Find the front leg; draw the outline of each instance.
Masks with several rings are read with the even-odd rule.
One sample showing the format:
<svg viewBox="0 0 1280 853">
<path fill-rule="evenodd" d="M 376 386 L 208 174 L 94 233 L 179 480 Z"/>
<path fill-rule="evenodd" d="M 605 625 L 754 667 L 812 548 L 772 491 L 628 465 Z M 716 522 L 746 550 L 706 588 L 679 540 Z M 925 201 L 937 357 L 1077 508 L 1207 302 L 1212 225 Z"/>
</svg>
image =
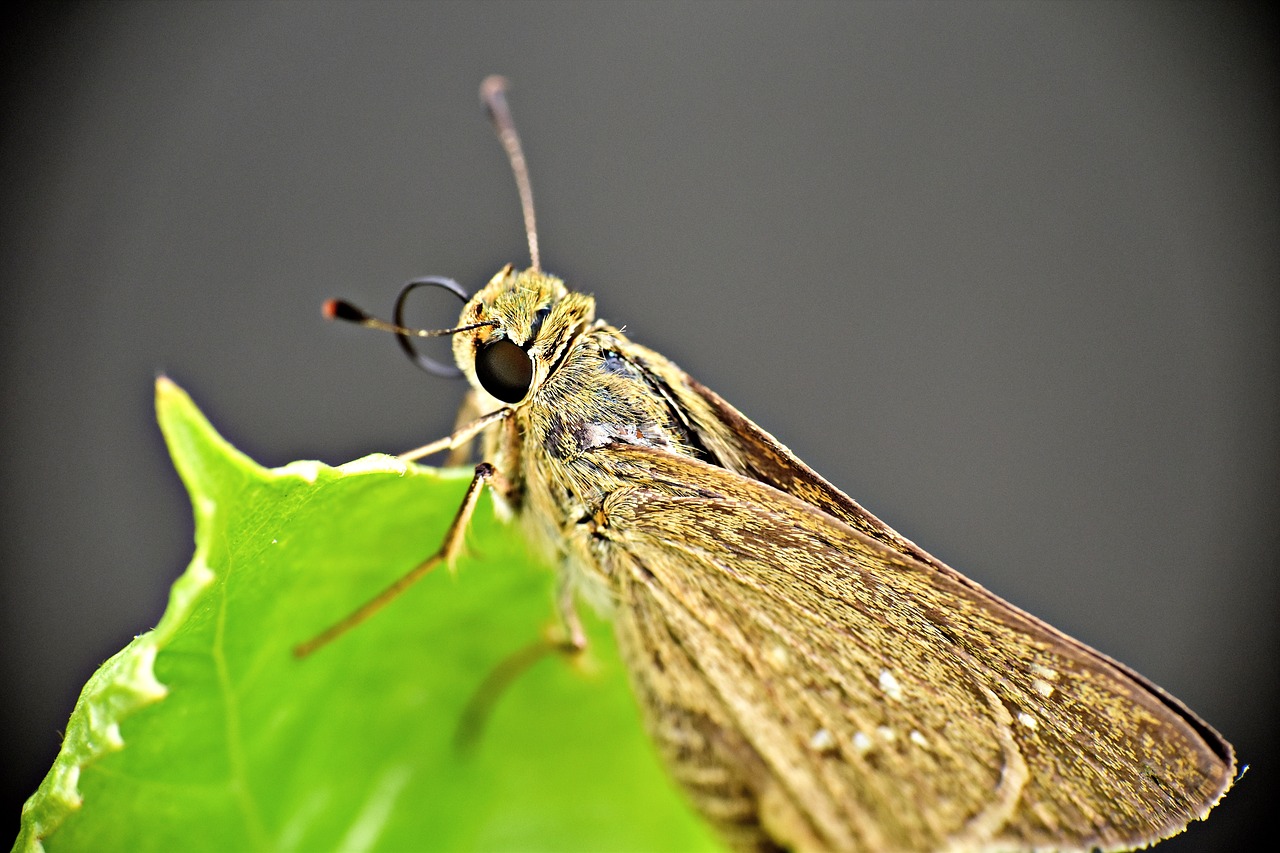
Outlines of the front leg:
<svg viewBox="0 0 1280 853">
<path fill-rule="evenodd" d="M 332 625 L 311 639 L 294 647 L 294 656 L 301 658 L 307 656 L 360 624 L 400 595 L 412 585 L 442 563 L 451 567 L 463 545 L 466 529 L 480 495 L 483 485 L 497 474 L 490 463 L 482 463 L 476 466 L 475 473 L 456 515 L 448 530 L 440 547 L 435 553 L 394 582 L 381 592 L 338 622 Z"/>
</svg>

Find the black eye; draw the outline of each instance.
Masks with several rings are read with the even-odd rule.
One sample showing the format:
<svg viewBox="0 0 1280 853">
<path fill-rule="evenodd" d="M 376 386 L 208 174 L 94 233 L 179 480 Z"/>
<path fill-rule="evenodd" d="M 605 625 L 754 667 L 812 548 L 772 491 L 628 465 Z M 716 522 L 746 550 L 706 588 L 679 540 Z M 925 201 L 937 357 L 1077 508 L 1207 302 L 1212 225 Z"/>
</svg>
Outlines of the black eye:
<svg viewBox="0 0 1280 853">
<path fill-rule="evenodd" d="M 533 376 L 533 364 L 527 353 L 518 345 L 506 338 L 493 341 L 483 346 L 476 354 L 475 368 L 477 377 L 481 385 L 487 392 L 500 401 L 511 404 L 519 402 L 528 392 Z"/>
</svg>

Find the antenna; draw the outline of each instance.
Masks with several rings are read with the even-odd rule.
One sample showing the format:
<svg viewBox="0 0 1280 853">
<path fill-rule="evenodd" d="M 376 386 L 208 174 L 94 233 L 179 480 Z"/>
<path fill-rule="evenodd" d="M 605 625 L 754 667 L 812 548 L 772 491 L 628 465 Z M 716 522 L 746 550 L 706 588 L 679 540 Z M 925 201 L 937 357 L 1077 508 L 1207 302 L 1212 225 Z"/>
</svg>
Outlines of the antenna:
<svg viewBox="0 0 1280 853">
<path fill-rule="evenodd" d="M 429 330 L 410 328 L 385 321 L 371 315 L 348 301 L 336 298 L 327 300 L 322 307 L 323 316 L 330 320 L 340 320 L 376 330 L 390 332 L 402 337 L 437 337 L 448 336 L 484 327 L 497 326 L 496 321 L 485 321 L 442 330 Z"/>
<path fill-rule="evenodd" d="M 541 271 L 533 198 L 527 165 L 516 128 L 506 98 L 507 80 L 499 75 L 491 75 L 482 82 L 480 89 L 481 100 L 487 111 L 500 141 L 507 155 L 516 181 L 521 203 L 532 268 L 536 271 Z"/>
</svg>

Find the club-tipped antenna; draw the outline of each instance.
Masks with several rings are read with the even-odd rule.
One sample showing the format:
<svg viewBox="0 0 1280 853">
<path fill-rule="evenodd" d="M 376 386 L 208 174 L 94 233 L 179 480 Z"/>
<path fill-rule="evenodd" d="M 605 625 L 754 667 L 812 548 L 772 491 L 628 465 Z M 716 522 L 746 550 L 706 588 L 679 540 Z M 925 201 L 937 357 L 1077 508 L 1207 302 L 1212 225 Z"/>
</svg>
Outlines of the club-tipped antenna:
<svg viewBox="0 0 1280 853">
<path fill-rule="evenodd" d="M 536 271 L 541 271 L 534 205 L 527 165 L 516 128 L 506 98 L 507 80 L 500 75 L 491 75 L 482 82 L 480 89 L 481 100 L 487 111 L 500 141 L 508 157 L 517 185 L 520 198 L 532 269 Z"/>
<path fill-rule="evenodd" d="M 323 304 L 322 311 L 326 319 L 350 322 L 367 328 L 394 333 L 401 336 L 426 338 L 447 336 L 483 327 L 497 326 L 495 321 L 480 322 L 442 330 L 428 330 L 411 328 L 388 322 L 371 315 L 348 301 L 341 299 L 329 299 Z"/>
</svg>

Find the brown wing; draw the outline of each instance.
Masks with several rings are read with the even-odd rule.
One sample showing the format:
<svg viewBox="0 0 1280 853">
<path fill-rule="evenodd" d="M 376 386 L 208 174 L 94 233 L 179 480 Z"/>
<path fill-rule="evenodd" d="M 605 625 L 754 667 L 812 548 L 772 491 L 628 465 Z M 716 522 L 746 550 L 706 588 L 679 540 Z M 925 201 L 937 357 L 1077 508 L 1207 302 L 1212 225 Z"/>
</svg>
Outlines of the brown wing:
<svg viewBox="0 0 1280 853">
<path fill-rule="evenodd" d="M 691 434 L 693 442 L 703 450 L 708 460 L 741 475 L 760 481 L 809 503 L 873 538 L 928 565 L 942 566 L 940 562 L 898 533 L 818 474 L 782 444 L 710 389 L 698 382 L 660 354 L 627 340 L 624 348 L 627 356 L 643 369 L 654 386 L 669 400 Z"/>
<path fill-rule="evenodd" d="M 620 592 L 617 632 L 652 730 L 677 778 L 738 846 L 865 850 L 973 849 L 986 847 L 1127 848 L 1171 835 L 1208 811 L 1230 784 L 1235 763 L 1229 746 L 1183 706 L 1098 654 L 1011 606 L 938 563 L 926 565 L 791 495 L 714 466 L 640 447 L 611 445 L 592 455 L 625 482 L 640 484 L 614 491 L 604 502 L 597 540 L 604 567 Z"/>
</svg>

